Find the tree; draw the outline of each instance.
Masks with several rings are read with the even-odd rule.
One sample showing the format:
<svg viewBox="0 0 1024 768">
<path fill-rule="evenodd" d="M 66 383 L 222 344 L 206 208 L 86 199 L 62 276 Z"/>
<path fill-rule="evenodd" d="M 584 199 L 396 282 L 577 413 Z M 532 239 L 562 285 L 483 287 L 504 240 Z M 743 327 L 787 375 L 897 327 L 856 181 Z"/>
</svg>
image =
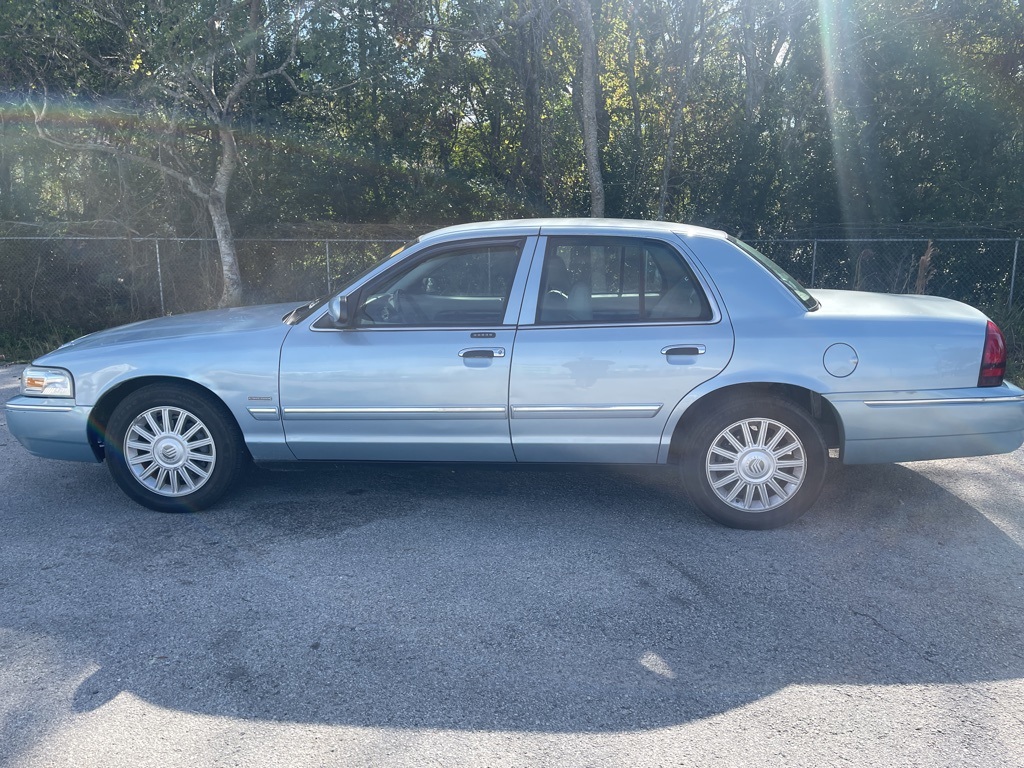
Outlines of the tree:
<svg viewBox="0 0 1024 768">
<path fill-rule="evenodd" d="M 76 0 L 57 3 L 57 10 L 47 19 L 49 32 L 35 42 L 39 44 L 30 100 L 39 136 L 54 145 L 80 151 L 105 153 L 157 171 L 175 181 L 205 205 L 218 243 L 223 279 L 220 307 L 241 303 L 242 284 L 228 207 L 229 192 L 240 163 L 236 119 L 255 83 L 277 77 L 290 79 L 307 22 L 318 4 L 296 0 L 199 0 L 167 2 L 160 0 Z M 90 119 L 83 106 L 102 102 L 107 120 L 100 124 Z M 55 99 L 75 120 L 57 125 L 50 119 Z M 120 43 L 99 54 L 93 44 L 97 36 Z"/>
<path fill-rule="evenodd" d="M 5 0 L 0 15 L 0 219 L 102 220 L 138 214 L 137 231 L 155 231 L 145 217 L 167 219 L 165 232 L 216 233 L 224 266 L 223 304 L 240 298 L 233 235 L 265 234 L 292 223 L 412 221 L 431 224 L 476 218 L 528 215 L 629 215 L 687 220 L 756 235 L 847 222 L 855 226 L 937 221 L 1019 222 L 1024 213 L 1021 130 L 1024 99 L 1024 16 L 1014 0 L 478 0 L 31 0 Z M 26 104 L 35 108 L 36 124 L 24 123 Z"/>
<path fill-rule="evenodd" d="M 684 2 L 668 2 L 660 10 L 666 22 L 664 68 L 665 90 L 672 95 L 672 108 L 666 138 L 666 145 L 656 218 L 660 220 L 666 217 L 677 141 L 683 125 L 684 115 L 697 79 L 700 75 L 713 39 L 709 25 L 709 10 L 705 0 L 684 0 Z"/>
<path fill-rule="evenodd" d="M 571 13 L 578 32 L 580 44 L 580 59 L 577 81 L 579 88 L 579 108 L 585 160 L 591 198 L 590 213 L 591 217 L 603 217 L 605 213 L 605 194 L 600 153 L 598 115 L 598 103 L 600 91 L 598 53 L 593 11 L 590 0 L 572 0 Z"/>
</svg>

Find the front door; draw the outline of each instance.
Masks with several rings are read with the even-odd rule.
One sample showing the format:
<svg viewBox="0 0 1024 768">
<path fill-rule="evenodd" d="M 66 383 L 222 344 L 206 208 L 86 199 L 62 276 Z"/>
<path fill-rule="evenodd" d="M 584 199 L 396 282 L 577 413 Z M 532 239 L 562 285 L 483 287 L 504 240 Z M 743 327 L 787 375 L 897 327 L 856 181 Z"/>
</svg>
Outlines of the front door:
<svg viewBox="0 0 1024 768">
<path fill-rule="evenodd" d="M 289 447 L 302 460 L 513 461 L 508 422 L 508 388 L 515 327 L 525 274 L 516 282 L 524 247 L 535 239 L 525 238 L 512 242 L 477 241 L 431 248 L 390 270 L 359 293 L 352 327 L 338 330 L 322 320 L 289 334 L 282 351 L 280 393 L 282 415 Z"/>
</svg>

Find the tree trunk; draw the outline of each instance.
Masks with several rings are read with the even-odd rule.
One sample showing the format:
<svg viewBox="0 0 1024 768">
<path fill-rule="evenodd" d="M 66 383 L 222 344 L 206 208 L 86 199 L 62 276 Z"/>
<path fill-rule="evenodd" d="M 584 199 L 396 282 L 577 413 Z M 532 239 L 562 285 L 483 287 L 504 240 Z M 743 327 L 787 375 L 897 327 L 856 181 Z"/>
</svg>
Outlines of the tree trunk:
<svg viewBox="0 0 1024 768">
<path fill-rule="evenodd" d="M 207 205 L 217 239 L 223 279 L 223 287 L 221 297 L 218 303 L 218 307 L 231 307 L 240 305 L 242 301 L 242 286 L 233 234 L 226 206 L 226 201 L 218 196 L 210 196 Z"/>
<path fill-rule="evenodd" d="M 578 81 L 580 89 L 581 123 L 586 167 L 590 190 L 592 217 L 603 217 L 605 213 L 605 196 L 601 166 L 598 136 L 598 61 L 592 9 L 589 0 L 574 0 L 573 5 L 575 20 L 579 35 L 582 50 Z"/>
<path fill-rule="evenodd" d="M 677 143 L 684 128 L 685 111 L 688 104 L 692 82 L 699 77 L 703 69 L 706 14 L 706 0 L 687 0 L 676 5 L 675 25 L 677 37 L 672 40 L 666 54 L 672 65 L 669 69 L 678 72 L 675 81 L 667 79 L 662 84 L 667 91 L 675 91 L 673 107 L 669 121 L 656 219 L 663 221 L 668 214 Z"/>
<path fill-rule="evenodd" d="M 222 295 L 218 303 L 219 307 L 239 306 L 242 302 L 242 285 L 232 229 L 227 210 L 227 196 L 231 180 L 237 167 L 238 155 L 233 129 L 227 124 L 222 124 L 219 129 L 222 152 L 213 186 L 206 201 L 217 239 L 222 269 L 223 281 Z"/>
<path fill-rule="evenodd" d="M 545 168 L 544 164 L 542 119 L 543 115 L 543 96 L 541 84 L 541 69 L 543 65 L 543 31 L 540 20 L 534 20 L 525 33 L 526 43 L 520 76 L 524 91 L 524 110 L 523 149 L 526 154 L 526 183 L 528 195 L 536 208 L 547 209 L 545 189 Z"/>
<path fill-rule="evenodd" d="M 676 138 L 682 123 L 686 96 L 681 93 L 674 109 L 669 128 L 662 177 L 657 214 L 657 220 L 661 221 L 666 218 L 670 186 L 674 160 Z"/>
<path fill-rule="evenodd" d="M 634 144 L 637 151 L 643 146 L 642 117 L 642 110 L 637 81 L 637 61 L 638 33 L 636 25 L 636 15 L 635 6 L 630 3 L 627 19 L 628 28 L 627 61 L 626 73 L 627 77 L 627 84 L 631 107 L 632 127 Z"/>
<path fill-rule="evenodd" d="M 0 221 L 10 221 L 13 217 L 13 184 L 10 154 L 7 149 L 8 144 L 6 135 L 7 131 L 6 124 L 0 115 Z"/>
</svg>

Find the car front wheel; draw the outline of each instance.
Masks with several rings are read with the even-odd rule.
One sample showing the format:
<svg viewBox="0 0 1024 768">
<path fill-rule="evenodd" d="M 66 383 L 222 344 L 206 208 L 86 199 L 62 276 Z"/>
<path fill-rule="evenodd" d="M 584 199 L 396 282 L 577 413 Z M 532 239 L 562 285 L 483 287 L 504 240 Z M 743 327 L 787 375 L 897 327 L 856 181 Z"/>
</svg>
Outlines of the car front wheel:
<svg viewBox="0 0 1024 768">
<path fill-rule="evenodd" d="M 729 527 L 748 529 L 766 529 L 780 527 L 797 519 L 817 500 L 824 482 L 827 462 L 827 447 L 817 423 L 804 411 L 794 404 L 781 398 L 767 396 L 738 399 L 709 410 L 694 423 L 684 436 L 686 443 L 681 469 L 684 485 L 695 504 L 712 519 Z"/>
<path fill-rule="evenodd" d="M 240 432 L 230 413 L 218 402 L 188 387 L 170 384 L 157 384 L 141 388 L 127 397 L 115 408 L 108 422 L 106 448 L 107 464 L 113 478 L 127 495 L 144 506 L 161 512 L 184 512 L 205 509 L 217 501 L 230 487 L 242 470 L 247 457 Z"/>
</svg>

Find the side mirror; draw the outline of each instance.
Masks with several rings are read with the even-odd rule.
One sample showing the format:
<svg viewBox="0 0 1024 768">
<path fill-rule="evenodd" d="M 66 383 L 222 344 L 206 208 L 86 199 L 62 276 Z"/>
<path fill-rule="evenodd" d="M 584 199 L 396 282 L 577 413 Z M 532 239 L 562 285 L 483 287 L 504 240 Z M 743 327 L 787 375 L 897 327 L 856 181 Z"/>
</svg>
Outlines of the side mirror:
<svg viewBox="0 0 1024 768">
<path fill-rule="evenodd" d="M 351 316 L 349 301 L 349 297 L 347 296 L 335 296 L 330 299 L 328 303 L 328 312 L 335 326 L 341 328 L 346 327 L 350 324 Z"/>
</svg>

